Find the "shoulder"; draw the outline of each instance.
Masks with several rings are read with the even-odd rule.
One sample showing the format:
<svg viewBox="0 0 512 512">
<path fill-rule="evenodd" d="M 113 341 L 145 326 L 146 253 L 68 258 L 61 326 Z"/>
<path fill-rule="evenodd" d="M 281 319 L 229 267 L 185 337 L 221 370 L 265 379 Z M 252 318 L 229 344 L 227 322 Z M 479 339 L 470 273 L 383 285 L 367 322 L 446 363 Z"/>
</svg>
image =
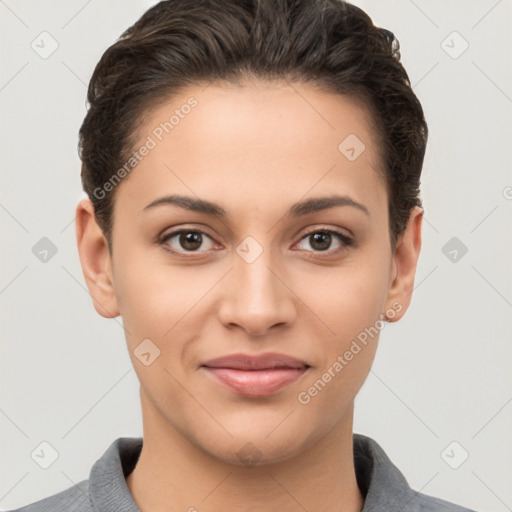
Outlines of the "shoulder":
<svg viewBox="0 0 512 512">
<path fill-rule="evenodd" d="M 416 502 L 416 506 L 415 510 L 419 512 L 476 512 L 476 511 L 461 506 L 435 497 L 426 495 L 421 493 L 415 493 L 417 497 L 413 498 Z"/>
<path fill-rule="evenodd" d="M 9 512 L 90 512 L 111 510 L 114 505 L 116 510 L 127 512 L 140 512 L 130 493 L 124 477 L 133 470 L 140 454 L 142 443 L 142 438 L 123 438 L 114 440 L 104 454 L 95 462 L 90 471 L 89 478 L 79 482 L 58 493 Z"/>
<path fill-rule="evenodd" d="M 7 511 L 8 512 L 93 512 L 89 496 L 89 480 L 84 480 L 58 493 L 27 505 L 15 510 Z"/>
<path fill-rule="evenodd" d="M 395 510 L 403 512 L 475 512 L 475 511 L 433 496 L 426 495 L 411 488 L 403 474 L 391 460 L 381 446 L 372 438 L 359 434 L 354 434 L 353 438 L 354 444 L 354 461 L 358 484 L 365 498 L 364 512 L 372 512 L 380 510 Z"/>
</svg>

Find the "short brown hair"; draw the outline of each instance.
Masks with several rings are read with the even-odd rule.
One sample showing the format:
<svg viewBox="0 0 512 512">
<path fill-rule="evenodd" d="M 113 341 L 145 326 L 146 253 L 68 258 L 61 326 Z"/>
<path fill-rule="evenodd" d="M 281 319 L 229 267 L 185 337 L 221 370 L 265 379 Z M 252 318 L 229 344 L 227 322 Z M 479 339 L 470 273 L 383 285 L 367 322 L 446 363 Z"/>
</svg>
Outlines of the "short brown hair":
<svg viewBox="0 0 512 512">
<path fill-rule="evenodd" d="M 405 228 L 412 208 L 421 205 L 419 185 L 428 136 L 428 130 L 421 105 L 413 91 L 407 74 L 400 61 L 399 42 L 389 30 L 377 27 L 363 10 L 343 0 L 165 0 L 152 7 L 111 46 L 105 51 L 95 69 L 88 87 L 89 109 L 80 129 L 79 151 L 82 162 L 81 176 L 83 188 L 93 203 L 96 219 L 112 249 L 113 207 L 116 187 L 99 197 L 97 192 L 129 158 L 146 111 L 189 85 L 200 83 L 226 82 L 237 83 L 244 77 L 310 82 L 336 94 L 346 95 L 363 102 L 370 112 L 378 142 L 389 200 L 390 236 L 392 248 Z"/>
</svg>

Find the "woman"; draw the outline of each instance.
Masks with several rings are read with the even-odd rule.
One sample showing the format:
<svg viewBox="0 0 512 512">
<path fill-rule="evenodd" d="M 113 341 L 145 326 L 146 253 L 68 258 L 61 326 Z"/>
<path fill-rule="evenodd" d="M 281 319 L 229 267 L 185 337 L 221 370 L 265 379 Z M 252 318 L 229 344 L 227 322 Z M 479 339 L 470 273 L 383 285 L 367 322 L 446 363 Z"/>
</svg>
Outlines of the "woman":
<svg viewBox="0 0 512 512">
<path fill-rule="evenodd" d="M 212 1 L 171 0 L 152 7 L 104 53 L 88 86 L 90 107 L 80 131 L 83 188 L 89 196 L 77 205 L 76 234 L 82 269 L 97 312 L 108 319 L 122 315 L 130 356 L 139 379 L 144 438 L 118 438 L 95 464 L 88 480 L 20 510 L 25 511 L 189 511 L 252 510 L 309 511 L 465 511 L 469 510 L 413 490 L 376 441 L 352 432 L 354 400 L 370 370 L 383 323 L 399 321 L 409 306 L 421 244 L 422 207 L 418 189 L 429 129 L 401 62 L 398 42 L 389 31 L 376 27 L 361 9 L 337 0 Z"/>
</svg>

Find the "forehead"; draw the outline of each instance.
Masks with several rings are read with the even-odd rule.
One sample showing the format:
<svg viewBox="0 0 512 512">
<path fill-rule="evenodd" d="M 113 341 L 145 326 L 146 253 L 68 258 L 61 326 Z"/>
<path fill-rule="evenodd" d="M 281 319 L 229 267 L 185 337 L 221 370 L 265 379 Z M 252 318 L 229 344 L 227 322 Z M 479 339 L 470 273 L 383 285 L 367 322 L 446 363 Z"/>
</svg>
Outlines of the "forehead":
<svg viewBox="0 0 512 512">
<path fill-rule="evenodd" d="M 188 87 L 144 115 L 144 122 L 137 135 L 136 151 L 144 145 L 150 147 L 123 184 L 118 200 L 123 203 L 123 198 L 139 210 L 158 196 L 167 193 L 184 193 L 208 199 L 215 197 L 216 202 L 245 201 L 258 197 L 256 208 L 276 207 L 276 196 L 286 194 L 292 203 L 309 193 L 316 195 L 322 192 L 350 193 L 357 200 L 382 201 L 385 187 L 381 172 L 382 165 L 369 113 L 363 104 L 348 97 L 325 92 L 307 84 L 267 82 L 259 81 L 240 85 L 226 84 Z"/>
</svg>

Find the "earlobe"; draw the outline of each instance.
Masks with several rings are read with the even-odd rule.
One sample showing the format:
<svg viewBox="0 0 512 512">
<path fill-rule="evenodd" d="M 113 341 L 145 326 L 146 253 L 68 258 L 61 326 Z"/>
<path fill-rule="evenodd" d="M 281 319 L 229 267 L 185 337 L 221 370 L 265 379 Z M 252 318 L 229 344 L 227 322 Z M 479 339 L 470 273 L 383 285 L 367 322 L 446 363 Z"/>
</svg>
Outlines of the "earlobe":
<svg viewBox="0 0 512 512">
<path fill-rule="evenodd" d="M 387 309 L 384 315 L 388 322 L 396 321 L 403 317 L 409 306 L 412 296 L 417 265 L 421 248 L 421 233 L 423 214 L 423 209 L 417 206 L 411 210 L 409 219 L 406 228 L 399 238 L 393 255 L 392 268 L 396 270 L 391 274 L 395 277 L 391 279 L 386 305 Z"/>
<path fill-rule="evenodd" d="M 107 241 L 95 219 L 94 208 L 89 198 L 80 201 L 77 206 L 75 223 L 78 252 L 85 280 L 93 302 L 93 306 L 100 315 L 106 318 L 113 318 L 120 315 L 114 289 L 111 258 L 108 249 Z"/>
</svg>

